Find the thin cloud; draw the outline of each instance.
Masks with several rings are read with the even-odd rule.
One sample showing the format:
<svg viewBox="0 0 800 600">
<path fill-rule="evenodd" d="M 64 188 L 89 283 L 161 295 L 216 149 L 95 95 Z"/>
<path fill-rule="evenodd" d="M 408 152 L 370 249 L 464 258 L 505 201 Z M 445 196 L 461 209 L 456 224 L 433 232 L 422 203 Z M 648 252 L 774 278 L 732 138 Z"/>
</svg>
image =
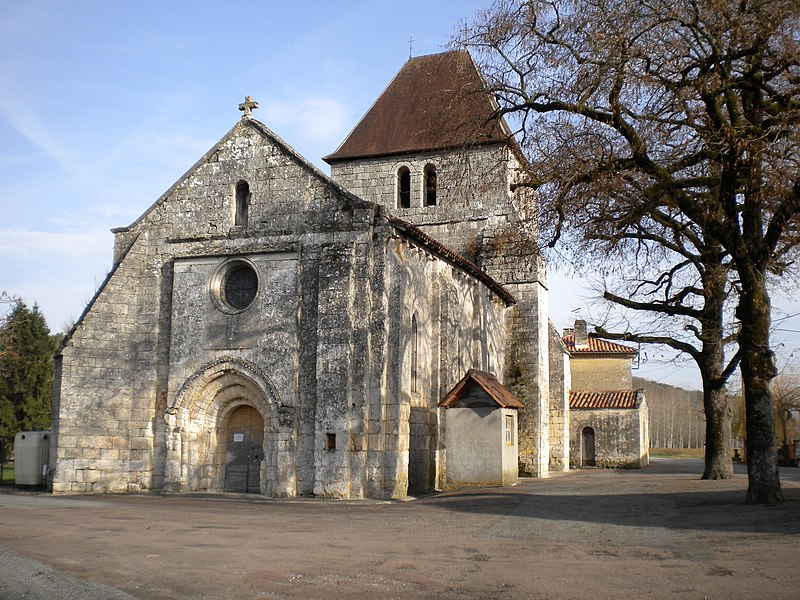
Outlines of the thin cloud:
<svg viewBox="0 0 800 600">
<path fill-rule="evenodd" d="M 16 228 L 0 228 L 0 263 L 9 258 L 20 259 L 30 259 L 34 257 L 40 259 L 44 256 L 57 256 L 62 260 L 78 260 L 103 254 L 111 257 L 111 234 L 100 230 L 80 232 L 54 232 Z"/>
<path fill-rule="evenodd" d="M 333 99 L 324 97 L 317 97 L 294 101 L 283 101 L 267 100 L 261 104 L 263 118 L 268 126 L 276 128 L 291 128 L 299 131 L 301 135 L 320 143 L 326 143 L 335 140 L 347 133 L 347 125 L 349 121 L 348 113 L 343 104 Z M 280 131 L 275 131 L 285 139 L 289 136 Z"/>
<path fill-rule="evenodd" d="M 38 303 L 46 317 L 52 331 L 56 331 L 74 320 L 79 315 L 111 266 L 112 250 L 112 236 L 107 230 L 56 232 L 16 228 L 0 228 L 0 289 L 23 299 L 29 304 Z"/>
<path fill-rule="evenodd" d="M 16 96 L 12 94 L 6 89 L 0 89 L 0 116 L 14 129 L 21 135 L 43 150 L 61 167 L 65 169 L 71 168 L 71 162 L 69 154 L 63 150 L 58 142 L 49 132 L 45 126 L 32 110 Z"/>
</svg>

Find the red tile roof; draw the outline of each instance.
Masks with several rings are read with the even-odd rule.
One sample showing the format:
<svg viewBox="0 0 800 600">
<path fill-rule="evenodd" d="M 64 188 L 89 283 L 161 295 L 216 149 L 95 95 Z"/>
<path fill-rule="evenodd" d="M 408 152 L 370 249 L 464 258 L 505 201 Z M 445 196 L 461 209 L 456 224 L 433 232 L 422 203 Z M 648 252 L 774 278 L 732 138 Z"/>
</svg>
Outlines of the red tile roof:
<svg viewBox="0 0 800 600">
<path fill-rule="evenodd" d="M 495 402 L 501 407 L 506 408 L 524 408 L 524 404 L 513 394 L 498 381 L 495 376 L 489 373 L 470 368 L 466 374 L 438 404 L 438 406 L 448 408 L 452 407 L 460 400 L 462 392 L 465 391 L 470 383 L 478 384 L 488 395 Z"/>
<path fill-rule="evenodd" d="M 412 58 L 403 66 L 381 95 L 337 150 L 322 159 L 329 163 L 351 159 L 456 148 L 465 144 L 505 143 L 509 137 L 507 125 L 495 116 L 495 105 L 469 53 L 465 51 L 450 51 L 442 53 Z"/>
<path fill-rule="evenodd" d="M 576 349 L 574 334 L 563 335 L 562 339 L 569 354 L 624 354 L 632 356 L 638 355 L 638 349 L 613 342 L 597 337 L 589 336 L 587 340 L 588 344 L 584 347 L 577 347 Z"/>
<path fill-rule="evenodd" d="M 616 391 L 570 391 L 569 404 L 571 410 L 590 409 L 632 409 L 637 408 L 637 402 L 640 390 L 618 390 Z"/>
</svg>

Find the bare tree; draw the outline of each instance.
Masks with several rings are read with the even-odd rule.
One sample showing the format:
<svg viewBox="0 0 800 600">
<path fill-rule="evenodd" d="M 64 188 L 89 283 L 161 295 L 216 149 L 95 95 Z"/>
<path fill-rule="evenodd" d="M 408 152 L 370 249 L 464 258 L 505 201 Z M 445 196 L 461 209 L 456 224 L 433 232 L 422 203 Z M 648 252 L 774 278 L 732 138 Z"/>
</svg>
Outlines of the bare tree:
<svg viewBox="0 0 800 600">
<path fill-rule="evenodd" d="M 643 218 L 622 230 L 618 221 L 613 223 L 614 231 L 594 229 L 585 231 L 581 245 L 584 255 L 596 255 L 599 249 L 615 270 L 627 273 L 622 282 L 617 276 L 617 292 L 605 287 L 602 294 L 604 299 L 635 313 L 643 313 L 651 317 L 646 322 L 641 319 L 626 322 L 611 332 L 605 324 L 596 328 L 603 337 L 641 343 L 662 344 L 689 355 L 697 365 L 703 381 L 703 404 L 706 417 L 706 435 L 704 479 L 720 479 L 733 477 L 731 427 L 732 412 L 727 399 L 726 383 L 739 364 L 739 353 L 726 357 L 725 346 L 736 338 L 725 331 L 726 320 L 731 320 L 730 311 L 726 309 L 730 292 L 730 260 L 718 246 L 707 242 L 703 231 L 690 225 L 675 229 Z"/>
<path fill-rule="evenodd" d="M 609 232 L 609 241 L 626 240 L 629 230 L 672 232 L 682 240 L 699 235 L 693 251 L 719 252 L 716 262 L 735 270 L 740 368 L 746 396 L 749 489 L 748 503 L 783 501 L 775 459 L 775 442 L 770 383 L 776 372 L 769 336 L 771 312 L 766 277 L 784 272 L 787 256 L 797 245 L 800 208 L 800 169 L 798 149 L 800 110 L 800 5 L 794 0 L 499 0 L 463 31 L 459 43 L 472 49 L 498 102 L 499 112 L 516 125 L 516 138 L 531 164 L 529 184 L 540 188 L 542 227 L 557 244 L 564 232 Z M 648 248 L 665 240 L 647 238 Z"/>
</svg>

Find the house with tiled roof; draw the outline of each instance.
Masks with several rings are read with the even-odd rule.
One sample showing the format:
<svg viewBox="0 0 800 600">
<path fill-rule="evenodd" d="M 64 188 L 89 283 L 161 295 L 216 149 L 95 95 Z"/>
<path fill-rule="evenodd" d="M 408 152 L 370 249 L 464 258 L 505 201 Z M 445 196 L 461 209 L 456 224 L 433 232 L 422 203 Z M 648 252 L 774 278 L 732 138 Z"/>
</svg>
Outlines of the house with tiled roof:
<svg viewBox="0 0 800 600">
<path fill-rule="evenodd" d="M 649 437 L 647 404 L 643 390 L 632 388 L 632 365 L 638 354 L 634 348 L 589 334 L 585 320 L 576 320 L 574 328 L 565 330 L 562 340 L 569 357 L 571 377 L 571 386 L 569 394 L 569 413 L 570 467 L 592 466 L 637 468 L 649 464 Z"/>
</svg>

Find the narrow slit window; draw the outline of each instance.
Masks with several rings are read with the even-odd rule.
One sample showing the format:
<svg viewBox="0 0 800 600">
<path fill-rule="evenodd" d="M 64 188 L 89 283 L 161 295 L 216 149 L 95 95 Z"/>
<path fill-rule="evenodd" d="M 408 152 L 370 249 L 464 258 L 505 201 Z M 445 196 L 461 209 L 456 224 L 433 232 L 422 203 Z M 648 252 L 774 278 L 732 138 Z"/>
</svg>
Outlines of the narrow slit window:
<svg viewBox="0 0 800 600">
<path fill-rule="evenodd" d="M 398 183 L 397 181 L 398 189 L 398 208 L 410 208 L 411 204 L 411 177 L 410 170 L 406 167 L 401 167 L 398 171 Z"/>
<path fill-rule="evenodd" d="M 509 446 L 514 445 L 514 415 L 505 415 L 505 444 Z"/>
<path fill-rule="evenodd" d="M 327 432 L 326 435 L 326 445 L 325 449 L 328 451 L 336 451 L 336 433 Z"/>
<path fill-rule="evenodd" d="M 437 202 L 437 175 L 435 166 L 429 163 L 424 170 L 424 183 L 425 187 L 424 191 L 425 201 L 425 206 L 436 206 Z"/>
<path fill-rule="evenodd" d="M 250 202 L 250 192 L 248 182 L 241 181 L 236 185 L 235 194 L 235 215 L 234 226 L 246 227 L 248 222 L 248 213 Z"/>
</svg>

